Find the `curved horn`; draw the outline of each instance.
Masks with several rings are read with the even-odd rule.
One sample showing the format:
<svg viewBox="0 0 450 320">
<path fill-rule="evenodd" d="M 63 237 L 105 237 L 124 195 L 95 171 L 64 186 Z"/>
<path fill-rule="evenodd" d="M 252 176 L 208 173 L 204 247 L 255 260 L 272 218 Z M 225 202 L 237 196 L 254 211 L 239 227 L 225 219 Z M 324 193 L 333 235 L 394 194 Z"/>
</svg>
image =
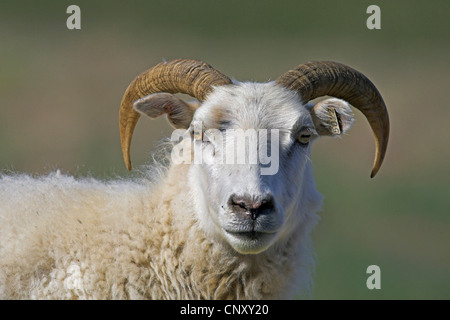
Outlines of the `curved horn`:
<svg viewBox="0 0 450 320">
<path fill-rule="evenodd" d="M 277 83 L 287 88 L 298 92 L 303 101 L 307 102 L 315 98 L 326 95 L 336 97 L 345 100 L 362 112 L 367 119 L 373 131 L 375 138 L 376 150 L 373 168 L 371 173 L 371 177 L 375 176 L 382 164 L 386 151 L 389 135 L 389 119 L 387 110 L 384 102 L 379 92 L 370 80 L 365 76 L 359 72 L 345 65 L 339 63 L 328 61 L 313 61 L 298 66 L 282 75 L 276 80 Z"/>
<path fill-rule="evenodd" d="M 213 86 L 219 86 L 232 83 L 230 79 L 213 68 L 209 65 L 203 62 L 195 60 L 179 59 L 161 63 L 145 71 L 136 77 L 129 85 L 122 99 L 119 115 L 119 121 L 121 142 L 123 157 L 128 170 L 131 170 L 130 151 L 130 145 L 134 129 L 140 116 L 133 108 L 133 103 L 139 99 L 153 93 L 162 92 L 173 93 L 182 93 L 191 95 L 200 101 L 203 101 L 211 90 Z"/>
</svg>

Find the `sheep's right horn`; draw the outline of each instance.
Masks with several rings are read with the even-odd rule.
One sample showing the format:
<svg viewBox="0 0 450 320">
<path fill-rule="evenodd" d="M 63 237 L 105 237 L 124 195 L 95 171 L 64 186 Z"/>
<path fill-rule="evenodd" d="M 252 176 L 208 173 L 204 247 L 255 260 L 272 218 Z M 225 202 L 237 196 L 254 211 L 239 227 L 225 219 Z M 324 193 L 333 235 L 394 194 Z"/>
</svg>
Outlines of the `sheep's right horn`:
<svg viewBox="0 0 450 320">
<path fill-rule="evenodd" d="M 387 110 L 384 102 L 380 94 L 377 89 L 369 79 L 361 73 L 345 65 L 336 62 L 328 61 L 314 61 L 300 65 L 280 76 L 275 82 L 287 88 L 298 92 L 301 98 L 306 102 L 318 97 L 327 95 L 339 98 L 345 100 L 363 113 L 367 119 L 373 131 L 375 137 L 376 149 L 375 158 L 373 168 L 371 173 L 371 177 L 375 176 L 381 166 L 386 152 L 389 135 L 389 119 Z"/>
<path fill-rule="evenodd" d="M 203 62 L 195 60 L 179 59 L 161 63 L 145 71 L 136 77 L 128 87 L 123 97 L 120 108 L 119 117 L 119 121 L 122 151 L 124 160 L 128 170 L 131 170 L 130 151 L 130 144 L 134 129 L 140 116 L 133 108 L 133 103 L 139 99 L 153 93 L 162 92 L 173 93 L 182 93 L 190 95 L 201 101 L 205 99 L 208 93 L 212 90 L 212 86 L 220 86 L 232 83 L 230 79 L 213 68 L 209 65 Z"/>
</svg>

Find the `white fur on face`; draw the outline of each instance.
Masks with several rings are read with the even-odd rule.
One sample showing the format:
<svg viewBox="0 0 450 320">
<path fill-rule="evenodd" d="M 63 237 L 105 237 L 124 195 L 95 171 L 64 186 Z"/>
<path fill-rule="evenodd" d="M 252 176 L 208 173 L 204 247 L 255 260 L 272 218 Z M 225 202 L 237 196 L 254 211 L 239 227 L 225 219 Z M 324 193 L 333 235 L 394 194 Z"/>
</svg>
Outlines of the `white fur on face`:
<svg viewBox="0 0 450 320">
<path fill-rule="evenodd" d="M 310 145 L 302 145 L 297 140 L 298 135 L 306 130 L 314 135 L 315 131 L 309 110 L 305 108 L 297 94 L 272 83 L 238 83 L 234 85 L 216 88 L 196 112 L 192 122 L 201 121 L 204 131 L 217 128 L 222 135 L 223 144 L 207 141 L 201 142 L 204 156 L 210 161 L 192 165 L 189 178 L 202 228 L 211 235 L 224 239 L 237 251 L 244 254 L 262 252 L 278 241 L 287 240 L 297 226 L 305 219 L 306 207 L 311 205 L 311 196 L 320 203 L 320 197 L 315 189 L 309 166 Z M 263 165 L 259 158 L 257 163 L 237 164 L 227 164 L 224 160 L 227 155 L 227 146 L 235 142 L 231 130 L 255 130 L 270 137 L 273 129 L 279 133 L 278 158 L 279 166 L 277 172 L 271 175 L 262 175 L 262 170 L 270 164 Z M 236 213 L 230 205 L 230 199 L 234 196 L 245 196 L 255 199 L 272 197 L 274 206 L 271 211 L 253 220 L 246 215 Z M 257 149 L 265 147 L 271 150 L 271 139 L 257 140 Z"/>
</svg>

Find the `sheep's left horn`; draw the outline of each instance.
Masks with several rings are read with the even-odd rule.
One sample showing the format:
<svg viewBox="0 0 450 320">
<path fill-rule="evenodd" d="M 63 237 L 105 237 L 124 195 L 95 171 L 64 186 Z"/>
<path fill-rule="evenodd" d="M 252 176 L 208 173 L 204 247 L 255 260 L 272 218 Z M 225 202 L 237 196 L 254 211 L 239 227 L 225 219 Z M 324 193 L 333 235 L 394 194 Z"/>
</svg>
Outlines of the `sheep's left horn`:
<svg viewBox="0 0 450 320">
<path fill-rule="evenodd" d="M 123 97 L 120 108 L 119 117 L 119 121 L 121 141 L 123 157 L 128 170 L 131 170 L 130 151 L 130 145 L 133 132 L 140 116 L 133 108 L 133 103 L 142 98 L 150 94 L 159 92 L 176 93 L 182 93 L 190 95 L 202 102 L 211 90 L 213 86 L 219 86 L 232 83 L 230 79 L 213 68 L 209 64 L 196 60 L 178 59 L 161 63 L 145 71 L 136 77 L 128 87 Z"/>
<path fill-rule="evenodd" d="M 304 102 L 326 95 L 336 97 L 345 100 L 363 113 L 367 119 L 373 131 L 375 137 L 376 149 L 374 164 L 372 170 L 371 177 L 375 176 L 381 166 L 386 152 L 389 135 L 389 119 L 387 110 L 384 102 L 378 90 L 368 78 L 359 72 L 345 65 L 339 63 L 328 61 L 315 61 L 300 65 L 280 76 L 275 82 L 289 89 L 297 91 Z"/>
</svg>

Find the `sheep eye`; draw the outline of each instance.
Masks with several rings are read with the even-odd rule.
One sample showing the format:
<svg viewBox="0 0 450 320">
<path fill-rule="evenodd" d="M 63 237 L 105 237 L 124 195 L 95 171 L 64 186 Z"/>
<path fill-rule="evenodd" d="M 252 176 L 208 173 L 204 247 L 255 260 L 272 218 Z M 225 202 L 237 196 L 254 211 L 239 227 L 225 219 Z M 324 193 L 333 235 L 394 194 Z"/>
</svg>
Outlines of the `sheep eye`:
<svg viewBox="0 0 450 320">
<path fill-rule="evenodd" d="M 298 142 L 302 145 L 308 145 L 311 139 L 312 135 L 309 133 L 302 133 L 304 134 L 299 134 L 298 139 L 297 137 Z"/>
</svg>

